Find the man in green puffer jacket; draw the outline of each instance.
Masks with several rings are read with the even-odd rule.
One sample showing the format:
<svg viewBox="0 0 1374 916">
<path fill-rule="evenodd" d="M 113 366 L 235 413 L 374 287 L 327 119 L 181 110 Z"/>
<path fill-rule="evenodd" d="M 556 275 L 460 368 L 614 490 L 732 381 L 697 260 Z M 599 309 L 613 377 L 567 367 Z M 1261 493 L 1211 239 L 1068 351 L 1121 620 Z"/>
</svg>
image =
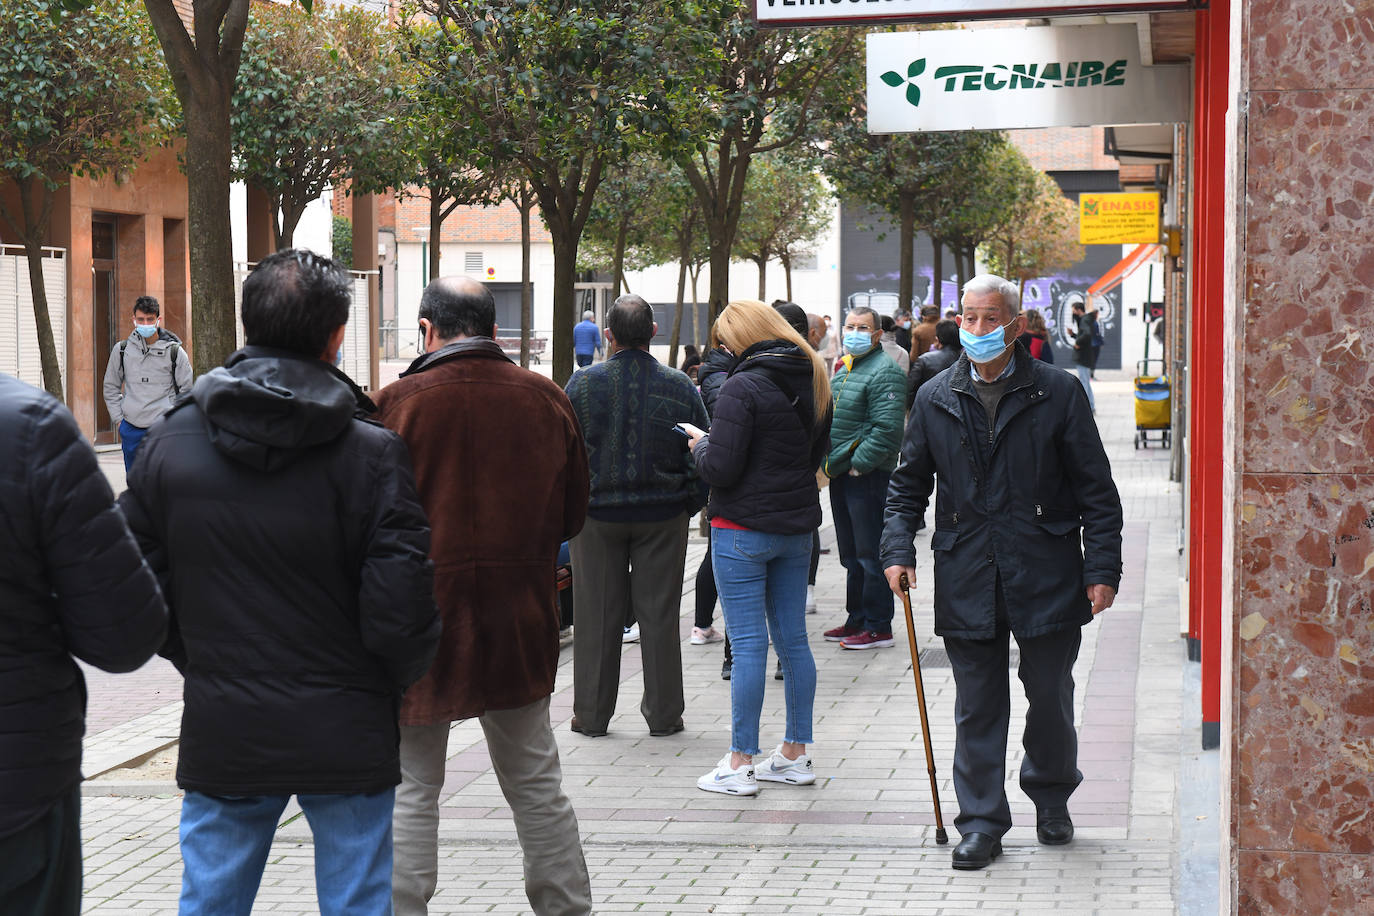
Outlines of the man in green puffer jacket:
<svg viewBox="0 0 1374 916">
<path fill-rule="evenodd" d="M 847 314 L 843 329 L 844 355 L 831 387 L 835 404 L 829 451 L 823 470 L 832 480 L 830 490 L 833 518 L 840 561 L 847 571 L 846 606 L 848 617 L 844 624 L 824 632 L 825 640 L 839 642 L 843 648 L 856 650 L 892 647 L 893 594 L 887 584 L 878 555 L 889 476 L 897 464 L 902 438 L 905 408 L 905 376 L 895 362 L 882 350 L 880 317 L 870 308 L 856 307 Z"/>
</svg>

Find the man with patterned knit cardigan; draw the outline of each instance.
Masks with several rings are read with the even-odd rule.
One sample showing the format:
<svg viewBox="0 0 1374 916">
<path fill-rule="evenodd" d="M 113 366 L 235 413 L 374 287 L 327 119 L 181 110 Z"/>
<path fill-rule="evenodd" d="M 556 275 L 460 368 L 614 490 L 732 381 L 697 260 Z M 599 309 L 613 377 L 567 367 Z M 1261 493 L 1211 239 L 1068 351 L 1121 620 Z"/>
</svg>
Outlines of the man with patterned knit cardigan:
<svg viewBox="0 0 1374 916">
<path fill-rule="evenodd" d="M 689 520 L 705 499 L 683 436 L 673 429 L 681 421 L 705 429 L 710 423 L 697 390 L 683 372 L 662 365 L 647 352 L 657 328 L 650 305 L 638 295 L 621 296 L 607 313 L 605 332 L 612 356 L 604 362 L 575 373 L 566 389 L 585 438 L 590 470 L 590 500 L 586 525 L 570 543 L 577 617 L 574 650 L 574 713 L 571 730 L 589 737 L 605 736 L 617 702 L 624 619 L 631 606 L 640 627 L 645 692 L 640 707 L 654 737 L 682 732 L 684 702 L 678 622 Z"/>
</svg>

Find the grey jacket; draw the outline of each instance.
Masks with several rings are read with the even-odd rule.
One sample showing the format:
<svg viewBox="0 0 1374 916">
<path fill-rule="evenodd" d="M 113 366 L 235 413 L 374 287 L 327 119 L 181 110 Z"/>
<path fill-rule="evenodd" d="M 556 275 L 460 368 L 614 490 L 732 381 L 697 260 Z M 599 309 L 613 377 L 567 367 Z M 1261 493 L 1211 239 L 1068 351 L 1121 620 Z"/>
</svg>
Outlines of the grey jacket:
<svg viewBox="0 0 1374 916">
<path fill-rule="evenodd" d="M 103 382 L 103 394 L 113 425 L 117 427 L 121 420 L 126 420 L 133 426 L 146 429 L 170 409 L 177 389 L 184 395 L 190 392 L 193 376 L 189 355 L 178 337 L 167 330 L 159 328 L 157 336 L 146 340 L 135 331 L 112 349 Z M 169 352 L 172 344 L 177 344 L 176 365 L 172 366 Z M 121 346 L 125 346 L 121 372 Z"/>
</svg>

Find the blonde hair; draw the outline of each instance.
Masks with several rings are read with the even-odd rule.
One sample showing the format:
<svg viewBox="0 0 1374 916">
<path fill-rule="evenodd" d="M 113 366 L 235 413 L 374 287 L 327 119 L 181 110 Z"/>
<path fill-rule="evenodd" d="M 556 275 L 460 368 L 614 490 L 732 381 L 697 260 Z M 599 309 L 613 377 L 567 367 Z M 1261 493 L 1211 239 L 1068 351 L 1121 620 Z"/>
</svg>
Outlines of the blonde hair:
<svg viewBox="0 0 1374 916">
<path fill-rule="evenodd" d="M 781 340 L 794 344 L 810 359 L 812 366 L 812 390 L 817 422 L 823 418 L 830 407 L 830 386 L 824 363 L 819 355 L 801 335 L 772 307 L 758 300 L 739 300 L 730 302 L 717 319 L 711 330 L 712 346 L 723 345 L 738 354 L 755 344 L 770 340 Z"/>
</svg>

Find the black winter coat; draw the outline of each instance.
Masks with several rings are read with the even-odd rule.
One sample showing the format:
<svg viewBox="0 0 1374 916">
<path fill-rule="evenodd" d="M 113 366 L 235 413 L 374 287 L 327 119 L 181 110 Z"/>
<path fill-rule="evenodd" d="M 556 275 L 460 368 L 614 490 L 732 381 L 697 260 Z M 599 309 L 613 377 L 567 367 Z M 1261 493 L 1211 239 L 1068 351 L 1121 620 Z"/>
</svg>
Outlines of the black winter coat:
<svg viewBox="0 0 1374 916">
<path fill-rule="evenodd" d="M 72 656 L 109 672 L 132 671 L 149 659 L 165 637 L 168 616 L 156 579 L 141 556 L 94 455 L 67 409 L 50 395 L 10 377 L 0 376 L 0 611 L 0 838 L 14 833 L 40 818 L 56 801 L 79 784 L 86 701 L 85 681 Z"/>
<path fill-rule="evenodd" d="M 697 376 L 702 400 L 709 416 L 714 416 L 715 405 L 722 386 L 736 363 L 736 358 L 720 347 L 709 350 L 698 370 Z"/>
<path fill-rule="evenodd" d="M 343 374 L 320 360 L 249 346 L 197 381 L 189 401 L 174 409 L 145 438 L 121 502 L 150 563 L 162 578 L 174 629 L 163 651 L 186 677 L 177 781 L 181 787 L 217 795 L 374 792 L 399 783 L 397 712 L 402 690 L 425 673 L 436 649 L 440 626 L 433 598 L 428 524 L 417 497 L 406 446 L 396 434 L 360 417 L 372 404 Z"/>
<path fill-rule="evenodd" d="M 812 363 L 808 355 L 791 343 L 775 340 L 758 343 L 743 352 L 720 389 L 709 435 L 698 442 L 694 455 L 700 476 L 712 486 L 708 514 L 757 531 L 775 534 L 807 534 L 820 524 L 821 512 L 815 475 L 829 447 L 830 414 L 816 422 L 812 386 Z"/>
<path fill-rule="evenodd" d="M 911 362 L 907 378 L 907 393 L 906 406 L 909 411 L 914 401 L 916 393 L 921 387 L 954 363 L 962 353 L 962 348 L 942 348 L 924 353 Z"/>
<path fill-rule="evenodd" d="M 936 484 L 935 528 L 931 543 L 934 559 L 935 622 L 937 635 L 983 640 L 995 636 L 995 590 L 999 576 L 1013 634 L 1030 637 L 1090 622 L 1092 614 L 1085 590 L 1090 584 L 1120 585 L 1122 509 L 1106 455 L 1084 391 L 1075 377 L 1032 358 L 1018 343 L 1015 353 L 1016 367 L 997 410 L 991 445 L 982 403 L 974 391 L 966 354 L 947 372 L 920 389 L 906 429 L 901 463 L 890 479 L 880 550 L 882 566 L 915 565 L 913 538 Z"/>
</svg>

